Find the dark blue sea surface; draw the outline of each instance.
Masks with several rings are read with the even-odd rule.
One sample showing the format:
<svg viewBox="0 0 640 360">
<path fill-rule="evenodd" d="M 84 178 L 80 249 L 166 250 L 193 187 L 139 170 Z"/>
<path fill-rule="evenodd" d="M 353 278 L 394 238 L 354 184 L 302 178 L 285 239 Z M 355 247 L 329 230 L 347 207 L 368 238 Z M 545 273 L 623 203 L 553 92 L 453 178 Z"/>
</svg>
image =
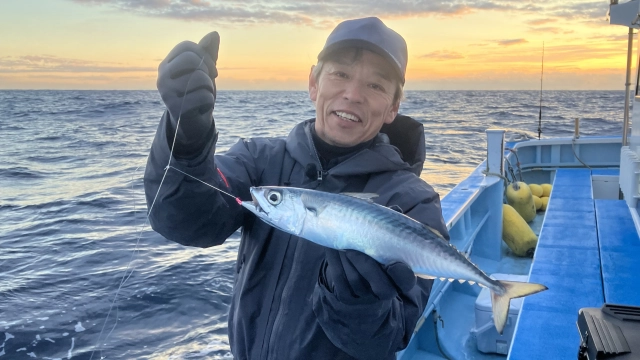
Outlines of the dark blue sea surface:
<svg viewBox="0 0 640 360">
<path fill-rule="evenodd" d="M 227 335 L 227 317 L 239 237 L 237 233 L 221 246 L 205 249 L 183 247 L 164 239 L 147 226 L 142 178 L 146 159 L 164 105 L 156 91 L 0 91 L 0 277 L 0 359 L 190 359 L 231 358 Z M 539 91 L 408 91 L 400 112 L 422 121 L 426 131 L 427 159 L 422 176 L 443 196 L 485 158 L 486 128 L 504 128 L 514 133 L 537 138 L 539 103 Z M 314 109 L 306 92 L 233 91 L 219 93 L 215 114 L 220 137 L 217 151 L 225 151 L 240 138 L 255 136 L 285 136 L 296 123 L 314 116 Z M 624 99 L 624 91 L 544 91 L 542 114 L 542 137 L 572 136 L 575 117 L 581 118 L 582 135 L 621 135 Z"/>
</svg>

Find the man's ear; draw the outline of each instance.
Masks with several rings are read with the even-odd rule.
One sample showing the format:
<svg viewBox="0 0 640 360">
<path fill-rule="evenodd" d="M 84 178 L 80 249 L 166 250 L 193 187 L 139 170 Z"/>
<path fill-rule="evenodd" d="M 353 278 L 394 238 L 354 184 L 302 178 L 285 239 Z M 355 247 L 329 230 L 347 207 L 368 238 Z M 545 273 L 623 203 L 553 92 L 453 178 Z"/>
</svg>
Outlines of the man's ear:
<svg viewBox="0 0 640 360">
<path fill-rule="evenodd" d="M 399 110 L 400 103 L 398 100 L 393 106 L 391 110 L 387 116 L 384 121 L 385 124 L 390 124 L 393 122 L 397 115 Z"/>
<path fill-rule="evenodd" d="M 311 100 L 315 102 L 317 97 L 318 87 L 318 85 L 313 73 L 315 67 L 316 66 L 312 65 L 310 70 L 309 79 L 309 96 Z"/>
</svg>

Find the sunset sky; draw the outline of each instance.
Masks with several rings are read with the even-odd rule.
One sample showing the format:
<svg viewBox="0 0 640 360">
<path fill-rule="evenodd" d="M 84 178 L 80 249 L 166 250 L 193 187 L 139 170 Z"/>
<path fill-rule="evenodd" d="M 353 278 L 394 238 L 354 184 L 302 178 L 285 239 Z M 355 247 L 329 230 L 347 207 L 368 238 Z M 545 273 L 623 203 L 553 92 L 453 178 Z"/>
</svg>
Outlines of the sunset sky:
<svg viewBox="0 0 640 360">
<path fill-rule="evenodd" d="M 624 89 L 628 28 L 609 25 L 607 19 L 609 0 L 589 1 L 555 0 L 544 1 L 480 0 L 423 1 L 363 0 L 344 1 L 286 0 L 276 1 L 228 0 L 0 0 L 0 89 L 155 89 L 158 64 L 177 43 L 186 40 L 197 42 L 210 31 L 217 30 L 221 37 L 218 89 L 249 89 L 306 90 L 309 71 L 331 30 L 340 20 L 376 15 L 407 40 L 409 52 L 406 89 L 436 90 L 459 89 L 539 89 L 543 42 L 544 46 L 544 89 Z"/>
</svg>

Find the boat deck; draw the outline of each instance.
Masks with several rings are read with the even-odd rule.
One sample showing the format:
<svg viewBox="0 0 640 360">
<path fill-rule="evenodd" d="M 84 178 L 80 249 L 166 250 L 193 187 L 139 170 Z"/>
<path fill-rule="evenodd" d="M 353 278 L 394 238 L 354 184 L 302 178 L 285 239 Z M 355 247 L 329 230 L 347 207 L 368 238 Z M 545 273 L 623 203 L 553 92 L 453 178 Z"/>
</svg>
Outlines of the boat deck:
<svg viewBox="0 0 640 360">
<path fill-rule="evenodd" d="M 605 300 L 607 303 L 640 306 L 640 288 L 637 277 L 640 273 L 640 239 L 637 234 L 633 220 L 629 214 L 629 209 L 624 201 L 608 200 L 595 200 L 596 215 L 598 219 L 598 234 L 600 246 L 600 257 Z"/>
<path fill-rule="evenodd" d="M 521 309 L 508 359 L 576 358 L 580 340 L 576 325 L 579 308 L 600 307 L 604 302 L 631 305 L 640 305 L 640 290 L 631 277 L 640 273 L 640 264 L 636 261 L 640 256 L 640 239 L 637 234 L 631 213 L 625 201 L 615 200 L 593 199 L 591 175 L 608 175 L 612 170 L 560 169 L 556 172 L 552 192 L 540 234 L 538 245 L 530 273 L 529 281 L 545 284 L 550 290 L 526 298 Z"/>
</svg>

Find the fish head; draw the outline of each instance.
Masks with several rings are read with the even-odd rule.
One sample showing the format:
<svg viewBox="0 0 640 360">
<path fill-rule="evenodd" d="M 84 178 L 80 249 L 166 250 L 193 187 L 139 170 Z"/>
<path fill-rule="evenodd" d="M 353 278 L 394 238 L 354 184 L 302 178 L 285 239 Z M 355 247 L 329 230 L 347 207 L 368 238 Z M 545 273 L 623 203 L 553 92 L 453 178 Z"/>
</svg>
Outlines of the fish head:
<svg viewBox="0 0 640 360">
<path fill-rule="evenodd" d="M 301 199 L 301 194 L 294 188 L 271 186 L 265 187 L 251 187 L 250 190 L 253 202 L 243 202 L 242 205 L 262 220 L 270 225 L 288 233 L 295 235 L 300 235 L 304 222 L 304 218 L 306 214 L 304 206 Z"/>
</svg>

